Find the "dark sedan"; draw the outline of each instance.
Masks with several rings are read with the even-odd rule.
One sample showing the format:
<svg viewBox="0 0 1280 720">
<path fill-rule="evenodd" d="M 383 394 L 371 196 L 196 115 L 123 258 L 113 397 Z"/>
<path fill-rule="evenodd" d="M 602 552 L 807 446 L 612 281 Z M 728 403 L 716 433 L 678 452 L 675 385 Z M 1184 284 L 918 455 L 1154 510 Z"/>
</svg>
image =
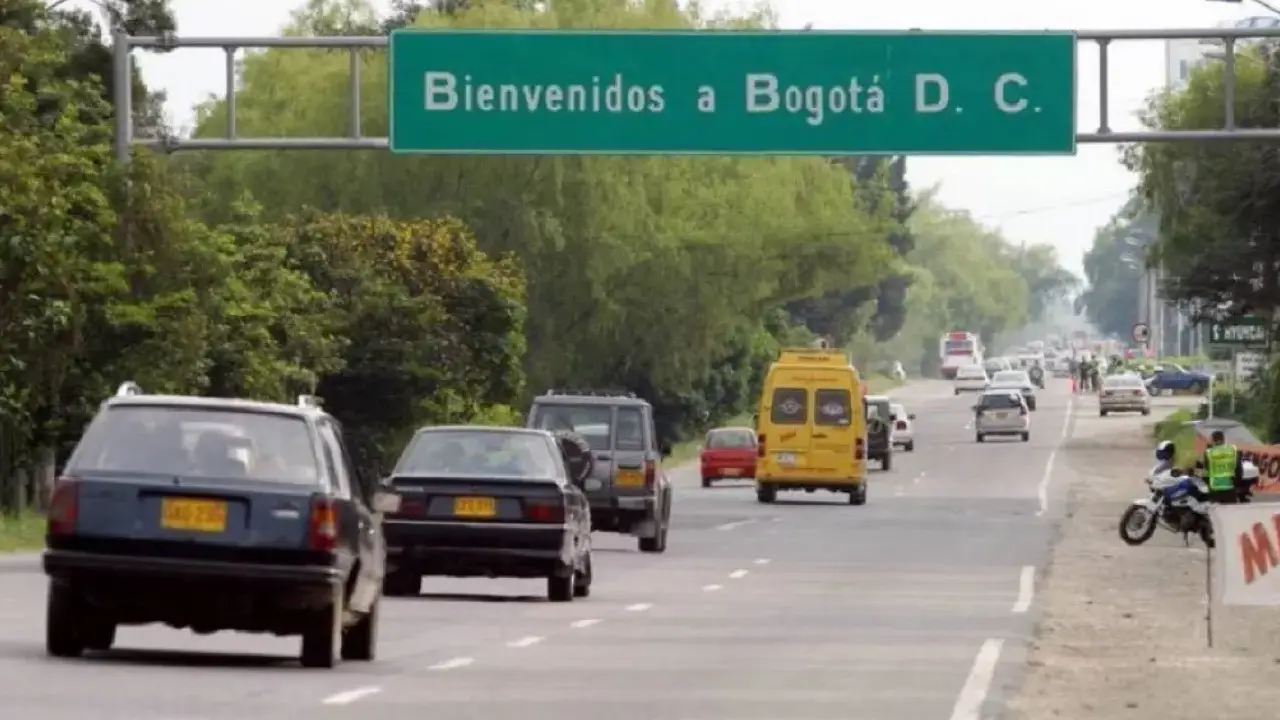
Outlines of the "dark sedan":
<svg viewBox="0 0 1280 720">
<path fill-rule="evenodd" d="M 592 580 L 590 512 L 585 496 L 572 479 L 556 438 L 548 431 L 508 427 L 456 426 L 418 429 L 388 481 L 401 495 L 399 511 L 386 517 L 388 568 L 383 593 L 392 596 L 418 595 L 422 576 L 546 578 L 548 599 L 557 603 L 588 596 Z"/>
</svg>

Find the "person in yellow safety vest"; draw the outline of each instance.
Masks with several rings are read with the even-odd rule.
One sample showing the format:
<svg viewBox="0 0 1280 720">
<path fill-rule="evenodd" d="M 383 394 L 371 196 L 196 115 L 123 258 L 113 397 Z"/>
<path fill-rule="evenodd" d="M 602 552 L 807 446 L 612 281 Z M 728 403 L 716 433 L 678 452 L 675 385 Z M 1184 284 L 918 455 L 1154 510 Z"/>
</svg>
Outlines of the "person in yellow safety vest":
<svg viewBox="0 0 1280 720">
<path fill-rule="evenodd" d="M 1217 430 L 1211 434 L 1211 446 L 1205 450 L 1203 461 L 1205 479 L 1208 486 L 1210 501 L 1225 504 L 1233 504 L 1237 502 L 1236 485 L 1243 479 L 1243 458 L 1237 447 L 1226 443 L 1224 432 Z"/>
</svg>

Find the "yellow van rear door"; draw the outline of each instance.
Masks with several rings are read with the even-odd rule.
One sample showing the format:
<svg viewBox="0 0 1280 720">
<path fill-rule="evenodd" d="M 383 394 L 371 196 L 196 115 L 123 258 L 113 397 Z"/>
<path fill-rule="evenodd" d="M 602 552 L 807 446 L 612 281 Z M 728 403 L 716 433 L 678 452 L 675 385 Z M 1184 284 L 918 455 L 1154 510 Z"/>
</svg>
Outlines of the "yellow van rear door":
<svg viewBox="0 0 1280 720">
<path fill-rule="evenodd" d="M 848 472 L 853 461 L 856 440 L 863 435 L 863 422 L 859 405 L 848 388 L 819 387 L 814 390 L 813 417 L 814 424 L 810 446 L 810 457 L 813 468 L 854 476 L 861 473 Z"/>
<path fill-rule="evenodd" d="M 768 412 L 773 436 L 766 439 L 766 448 L 774 465 L 784 471 L 807 467 L 811 440 L 811 429 L 809 423 L 810 393 L 807 387 L 779 385 L 772 389 Z"/>
</svg>

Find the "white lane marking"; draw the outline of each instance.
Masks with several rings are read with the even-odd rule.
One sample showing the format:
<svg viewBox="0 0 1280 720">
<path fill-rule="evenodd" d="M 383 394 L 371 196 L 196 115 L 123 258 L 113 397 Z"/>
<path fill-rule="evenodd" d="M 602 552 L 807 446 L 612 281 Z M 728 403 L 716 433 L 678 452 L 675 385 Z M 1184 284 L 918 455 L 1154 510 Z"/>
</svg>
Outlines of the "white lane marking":
<svg viewBox="0 0 1280 720">
<path fill-rule="evenodd" d="M 735 529 L 742 526 L 754 523 L 757 519 L 747 519 L 726 523 L 718 526 L 714 529 L 721 531 L 726 531 Z"/>
<path fill-rule="evenodd" d="M 1019 578 L 1019 588 L 1017 598 L 1012 608 L 1012 613 L 1026 613 L 1029 609 L 1033 600 L 1034 594 L 1035 568 L 1032 566 L 1024 566 L 1021 570 Z"/>
<path fill-rule="evenodd" d="M 640 612 L 645 611 L 651 608 L 653 604 L 647 603 L 638 603 L 627 606 L 625 609 L 631 612 Z"/>
<path fill-rule="evenodd" d="M 525 648 L 536 644 L 544 640 L 546 638 L 539 636 L 526 636 L 507 643 L 507 646 L 513 648 Z"/>
<path fill-rule="evenodd" d="M 740 579 L 748 574 L 748 571 L 744 569 L 737 569 L 729 574 L 729 578 L 734 579 Z"/>
<path fill-rule="evenodd" d="M 964 428 L 964 430 L 971 430 L 973 427 L 973 421 L 969 420 L 966 424 Z"/>
<path fill-rule="evenodd" d="M 474 658 L 468 657 L 457 657 L 428 667 L 427 669 L 434 671 L 444 671 L 454 669 L 462 668 L 470 665 L 474 662 Z"/>
<path fill-rule="evenodd" d="M 578 629 L 586 628 L 600 623 L 602 619 L 593 618 L 585 619 L 575 621 L 570 624 L 571 627 Z"/>
<path fill-rule="evenodd" d="M 766 565 L 771 561 L 766 558 L 759 558 L 753 561 L 755 565 Z"/>
<path fill-rule="evenodd" d="M 366 686 L 333 694 L 323 699 L 322 703 L 328 705 L 347 705 L 368 696 L 376 694 L 382 691 L 381 687 L 371 686 Z"/>
<path fill-rule="evenodd" d="M 712 584 L 703 586 L 703 592 L 712 592 L 717 591 L 722 589 L 722 585 Z"/>
<path fill-rule="evenodd" d="M 780 516 L 776 516 L 772 518 L 771 517 L 771 522 L 780 522 L 784 519 Z"/>
<path fill-rule="evenodd" d="M 1067 440 L 1069 433 L 1070 423 L 1073 417 L 1075 400 L 1071 398 L 1068 403 L 1066 415 L 1062 431 L 1062 439 Z"/>
<path fill-rule="evenodd" d="M 976 656 L 968 676 L 958 696 L 951 715 L 951 720 L 980 720 L 982 707 L 988 695 L 1004 641 L 1000 639 L 988 639 L 983 643 Z"/>
<path fill-rule="evenodd" d="M 1048 506 L 1048 488 L 1051 478 L 1056 454 L 1056 450 L 1051 452 L 1048 458 L 1043 475 L 1037 488 L 1037 495 L 1039 507 L 1036 513 L 1037 517 L 1042 516 L 1047 512 Z"/>
</svg>

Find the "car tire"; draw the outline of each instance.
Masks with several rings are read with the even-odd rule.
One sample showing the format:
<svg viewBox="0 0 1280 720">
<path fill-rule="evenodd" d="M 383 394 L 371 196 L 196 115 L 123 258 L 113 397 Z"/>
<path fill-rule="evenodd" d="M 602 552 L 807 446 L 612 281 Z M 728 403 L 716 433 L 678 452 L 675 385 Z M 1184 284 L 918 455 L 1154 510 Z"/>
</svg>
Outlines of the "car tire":
<svg viewBox="0 0 1280 720">
<path fill-rule="evenodd" d="M 577 573 L 571 570 L 566 574 L 555 574 L 547 577 L 547 596 L 549 601 L 559 603 L 572 601 L 575 596 L 576 577 Z"/>
<path fill-rule="evenodd" d="M 78 596 L 69 585 L 57 581 L 49 580 L 46 616 L 46 649 L 48 654 L 53 657 L 67 658 L 80 657 L 86 648 L 81 626 L 84 610 L 83 604 Z"/>
<path fill-rule="evenodd" d="M 421 583 L 421 577 L 418 573 L 402 570 L 389 572 L 384 576 L 382 594 L 388 597 L 415 597 L 420 593 Z"/>
<path fill-rule="evenodd" d="M 574 596 L 578 598 L 584 598 L 589 597 L 593 578 L 593 569 L 591 553 L 588 551 L 585 557 L 582 571 L 576 576 L 573 591 Z"/>
<path fill-rule="evenodd" d="M 770 485 L 762 484 L 756 488 L 756 495 L 758 503 L 767 504 L 773 504 L 776 500 L 776 488 Z"/>
<path fill-rule="evenodd" d="M 1201 382 L 1196 381 L 1196 382 L 1191 383 L 1188 389 L 1190 393 L 1197 395 L 1203 394 L 1205 391 L 1205 387 Z"/>
<path fill-rule="evenodd" d="M 668 530 L 667 521 L 663 521 L 661 525 L 654 536 L 647 538 L 639 538 L 638 545 L 639 551 L 645 553 L 661 553 L 665 552 L 667 543 L 667 534 Z"/>
<path fill-rule="evenodd" d="M 848 501 L 850 505 L 859 506 L 865 505 L 867 501 L 867 488 L 865 482 L 860 488 L 850 493 Z"/>
<path fill-rule="evenodd" d="M 84 622 L 81 629 L 85 650 L 104 652 L 110 650 L 115 640 L 117 625 L 114 621 L 99 617 L 89 616 Z"/>
<path fill-rule="evenodd" d="M 892 468 L 892 453 L 890 452 L 883 457 L 881 461 L 881 465 L 882 471 L 889 472 Z"/>
<path fill-rule="evenodd" d="M 976 433 L 975 438 L 977 443 L 985 443 L 985 435 L 981 433 Z"/>
<path fill-rule="evenodd" d="M 908 443 L 905 446 L 905 450 L 908 452 L 914 452 L 914 443 L 913 441 Z"/>
<path fill-rule="evenodd" d="M 1149 416 L 1150 415 L 1150 411 L 1149 409 L 1145 409 L 1141 411 L 1141 415 L 1145 416 Z"/>
<path fill-rule="evenodd" d="M 1025 432 L 1021 433 L 1021 438 L 1022 442 L 1029 442 L 1030 438 L 1030 433 L 1028 432 Z"/>
<path fill-rule="evenodd" d="M 955 396 L 959 396 L 961 393 L 962 392 L 958 389 L 954 389 L 956 390 L 954 392 Z"/>
<path fill-rule="evenodd" d="M 341 656 L 342 660 L 363 661 L 370 661 L 375 660 L 378 628 L 380 602 L 375 600 L 368 613 L 364 615 L 352 626 L 344 632 L 341 642 Z"/>
<path fill-rule="evenodd" d="M 300 660 L 303 667 L 314 668 L 334 668 L 339 662 L 343 636 L 343 623 L 345 615 L 343 594 L 341 590 L 334 590 L 327 607 L 313 611 L 302 633 Z"/>
<path fill-rule="evenodd" d="M 712 487 L 713 482 L 712 478 L 706 477 L 702 477 L 701 484 L 702 488 L 708 488 Z"/>
</svg>

